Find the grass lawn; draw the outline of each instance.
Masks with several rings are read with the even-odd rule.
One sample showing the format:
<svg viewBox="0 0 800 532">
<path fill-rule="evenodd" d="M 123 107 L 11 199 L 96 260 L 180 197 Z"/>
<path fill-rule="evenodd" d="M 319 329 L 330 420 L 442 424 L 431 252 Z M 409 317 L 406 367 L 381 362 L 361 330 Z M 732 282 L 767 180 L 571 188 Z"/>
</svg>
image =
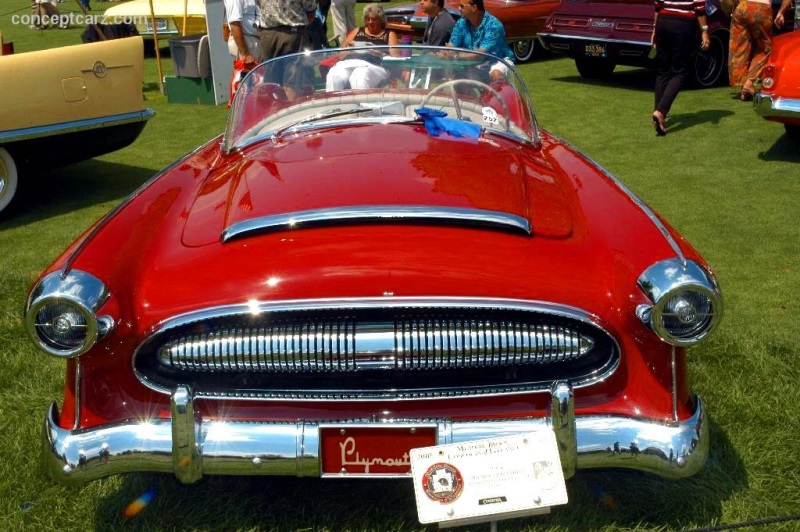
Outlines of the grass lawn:
<svg viewBox="0 0 800 532">
<path fill-rule="evenodd" d="M 596 159 L 669 220 L 703 253 L 717 273 L 725 294 L 726 316 L 713 338 L 690 351 L 689 368 L 695 391 L 704 397 L 709 411 L 712 445 L 707 467 L 693 478 L 676 482 L 635 473 L 581 472 L 568 483 L 570 505 L 555 508 L 549 516 L 500 522 L 499 529 L 549 531 L 657 531 L 690 530 L 778 517 L 771 524 L 746 530 L 800 531 L 799 415 L 800 288 L 800 147 L 787 140 L 782 126 L 763 121 L 727 87 L 681 92 L 668 120 L 669 135 L 656 138 L 651 123 L 653 73 L 620 67 L 609 82 L 587 82 L 579 77 L 571 60 L 542 57 L 519 67 L 534 100 L 540 125 Z M 28 287 L 40 271 L 80 233 L 161 168 L 223 130 L 226 113 L 224 107 L 168 104 L 158 89 L 155 59 L 146 59 L 145 99 L 157 113 L 132 147 L 38 177 L 16 216 L 0 223 L 0 530 L 419 530 L 410 481 L 359 482 L 285 478 L 208 478 L 196 486 L 184 486 L 169 476 L 134 474 L 105 479 L 77 489 L 51 483 L 39 465 L 39 437 L 46 406 L 62 396 L 64 364 L 35 350 L 22 331 L 22 312 Z M 0 24 L 5 40 L 13 40 L 18 53 L 80 42 L 81 29 L 38 31 L 10 23 L 12 14 L 29 14 L 27 0 L 0 0 Z M 150 488 L 156 492 L 152 502 L 133 518 L 123 516 L 127 506 Z M 68 1 L 59 5 L 63 11 L 79 9 Z M 96 13 L 111 5 L 93 1 Z M 168 56 L 163 62 L 165 74 L 172 74 Z M 16 88 L 2 86 L 0 95 Z M 470 529 L 487 530 L 488 523 Z"/>
</svg>

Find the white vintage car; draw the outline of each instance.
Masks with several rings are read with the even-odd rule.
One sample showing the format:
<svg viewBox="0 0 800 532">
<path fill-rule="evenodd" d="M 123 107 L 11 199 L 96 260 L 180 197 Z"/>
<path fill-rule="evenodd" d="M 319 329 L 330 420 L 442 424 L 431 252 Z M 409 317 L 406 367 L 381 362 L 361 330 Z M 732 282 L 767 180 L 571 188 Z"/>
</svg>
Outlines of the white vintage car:
<svg viewBox="0 0 800 532">
<path fill-rule="evenodd" d="M 145 107 L 142 95 L 143 73 L 143 42 L 141 36 L 122 39 L 0 56 L 0 86 L 15 88 L 5 92 L 0 110 L 0 213 L 11 204 L 19 188 L 21 177 L 34 171 L 61 166 L 121 149 L 135 140 L 154 113 Z"/>
<path fill-rule="evenodd" d="M 206 33 L 206 13 L 204 0 L 154 0 L 152 5 L 156 26 L 156 32 L 158 36 L 165 36 L 192 35 L 200 33 Z M 134 23 L 140 35 L 153 35 L 153 27 L 149 0 L 131 0 L 111 7 L 105 11 L 104 15 L 106 23 Z"/>
</svg>

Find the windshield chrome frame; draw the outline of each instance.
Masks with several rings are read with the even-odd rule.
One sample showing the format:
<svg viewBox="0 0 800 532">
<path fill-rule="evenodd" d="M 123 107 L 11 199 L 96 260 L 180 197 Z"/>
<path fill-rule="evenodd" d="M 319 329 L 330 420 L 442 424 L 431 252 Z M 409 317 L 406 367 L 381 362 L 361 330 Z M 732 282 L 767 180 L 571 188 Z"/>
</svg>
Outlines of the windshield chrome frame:
<svg viewBox="0 0 800 532">
<path fill-rule="evenodd" d="M 283 136 L 321 127 L 339 127 L 351 124 L 378 124 L 414 122 L 420 119 L 407 116 L 387 115 L 366 117 L 358 115 L 354 118 L 314 121 L 306 123 L 299 123 L 283 130 L 279 136 L 274 134 L 278 129 L 265 131 L 241 140 L 244 135 L 236 130 L 240 124 L 241 117 L 238 111 L 245 104 L 248 95 L 240 90 L 233 100 L 220 146 L 221 154 L 229 154 L 266 139 L 275 139 Z M 502 61 L 510 67 L 508 81 L 518 92 L 529 115 L 531 135 L 529 139 L 510 132 L 483 127 L 482 134 L 489 133 L 536 146 L 540 144 L 541 138 L 534 107 L 523 79 L 507 60 Z M 278 62 L 299 61 L 314 57 L 332 57 L 344 51 L 353 52 L 352 48 L 336 48 L 313 51 L 306 51 L 269 60 L 261 64 L 248 73 L 242 81 L 242 88 L 247 83 L 253 83 L 254 76 Z M 420 54 L 441 51 L 442 47 L 436 47 L 417 45 L 400 45 L 396 46 L 376 46 L 375 49 L 384 49 L 396 52 Z M 486 61 L 499 61 L 497 57 L 480 52 L 449 47 L 448 50 L 465 52 L 485 57 Z M 387 101 L 391 101 L 391 92 L 397 89 L 387 88 Z M 252 128 L 262 123 L 267 116 L 255 123 Z M 354 103 L 358 105 L 357 99 Z"/>
</svg>

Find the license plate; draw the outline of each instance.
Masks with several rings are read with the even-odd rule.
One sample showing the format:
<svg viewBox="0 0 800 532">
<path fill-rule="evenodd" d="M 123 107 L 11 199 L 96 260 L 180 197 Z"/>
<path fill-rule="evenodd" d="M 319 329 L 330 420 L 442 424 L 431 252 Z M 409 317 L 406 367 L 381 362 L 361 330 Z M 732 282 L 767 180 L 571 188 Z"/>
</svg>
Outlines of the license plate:
<svg viewBox="0 0 800 532">
<path fill-rule="evenodd" d="M 585 55 L 592 57 L 606 57 L 606 45 L 603 43 L 599 44 L 585 44 Z"/>
<path fill-rule="evenodd" d="M 156 27 L 157 31 L 167 31 L 168 22 L 166 19 L 156 19 Z M 146 19 L 146 26 L 147 30 L 152 32 L 153 26 L 152 28 L 152 23 L 151 19 Z"/>
<path fill-rule="evenodd" d="M 339 426 L 322 428 L 320 434 L 322 469 L 322 475 L 393 476 L 410 476 L 410 449 L 436 445 L 436 427 L 359 427 Z"/>
</svg>

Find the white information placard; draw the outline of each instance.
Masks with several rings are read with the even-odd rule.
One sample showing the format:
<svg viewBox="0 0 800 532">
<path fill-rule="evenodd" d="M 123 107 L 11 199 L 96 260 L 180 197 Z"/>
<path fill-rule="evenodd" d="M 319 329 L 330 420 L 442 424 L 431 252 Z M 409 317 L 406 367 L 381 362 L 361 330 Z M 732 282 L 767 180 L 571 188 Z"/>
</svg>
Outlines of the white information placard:
<svg viewBox="0 0 800 532">
<path fill-rule="evenodd" d="M 524 434 L 416 449 L 411 450 L 410 457 L 419 519 L 422 524 L 438 522 L 446 527 L 548 512 L 550 506 L 568 503 L 568 499 L 555 436 L 550 428 Z"/>
</svg>

